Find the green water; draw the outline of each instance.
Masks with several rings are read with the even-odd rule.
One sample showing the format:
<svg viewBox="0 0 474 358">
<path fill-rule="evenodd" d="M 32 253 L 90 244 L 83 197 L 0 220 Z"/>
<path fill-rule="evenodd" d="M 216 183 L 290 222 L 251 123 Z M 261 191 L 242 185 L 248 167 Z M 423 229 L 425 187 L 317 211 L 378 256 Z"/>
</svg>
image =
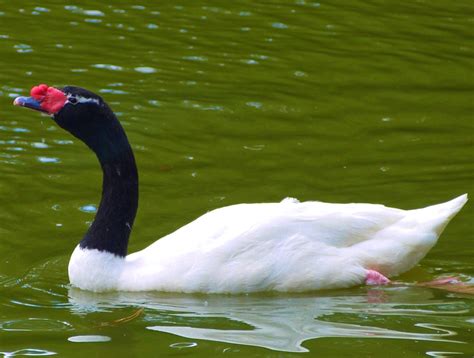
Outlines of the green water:
<svg viewBox="0 0 474 358">
<path fill-rule="evenodd" d="M 119 116 L 133 144 L 141 176 L 140 207 L 129 250 L 138 250 L 213 208 L 243 202 L 279 201 L 286 196 L 333 202 L 375 202 L 407 209 L 442 202 L 465 192 L 474 195 L 474 81 L 473 64 L 474 7 L 471 1 L 386 1 L 267 1 L 199 2 L 113 1 L 113 5 L 81 0 L 66 5 L 53 1 L 0 1 L 0 352 L 5 355 L 122 356 L 248 356 L 287 357 L 309 350 L 306 356 L 412 356 L 474 355 L 474 306 L 472 296 L 410 285 L 410 283 L 456 274 L 462 281 L 474 283 L 474 206 L 470 202 L 448 227 L 440 241 L 419 266 L 399 279 L 408 285 L 382 288 L 358 288 L 301 295 L 276 294 L 241 296 L 178 295 L 153 293 L 96 295 L 69 288 L 67 274 L 68 257 L 93 217 L 100 193 L 101 174 L 95 158 L 83 145 L 55 126 L 49 118 L 11 105 L 12 99 L 40 83 L 82 86 L 103 95 Z M 142 314 L 128 322 L 110 323 L 133 314 L 144 307 Z"/>
</svg>

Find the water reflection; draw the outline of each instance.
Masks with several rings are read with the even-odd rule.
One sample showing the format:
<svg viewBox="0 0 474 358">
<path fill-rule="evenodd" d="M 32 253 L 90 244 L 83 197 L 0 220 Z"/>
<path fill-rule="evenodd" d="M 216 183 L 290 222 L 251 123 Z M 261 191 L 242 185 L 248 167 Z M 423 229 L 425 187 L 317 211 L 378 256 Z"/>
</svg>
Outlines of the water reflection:
<svg viewBox="0 0 474 358">
<path fill-rule="evenodd" d="M 257 296 L 182 295 L 149 293 L 121 293 L 97 294 L 69 288 L 69 299 L 72 311 L 76 314 L 83 314 L 132 305 L 145 308 L 144 320 L 148 330 L 169 333 L 192 340 L 205 340 L 260 347 L 285 352 L 308 352 L 303 345 L 305 341 L 320 338 L 336 337 L 383 338 L 460 343 L 452 338 L 456 332 L 427 321 L 427 316 L 466 313 L 458 304 L 454 306 L 445 302 L 428 306 L 406 303 L 410 288 L 401 288 L 391 291 L 370 290 L 358 295 L 344 293 L 336 296 L 287 296 L 283 295 Z M 405 316 L 420 317 L 410 332 L 397 329 L 383 328 L 374 324 L 390 327 L 391 316 Z M 416 289 L 416 296 L 431 296 L 431 290 Z M 369 319 L 377 316 L 384 316 L 383 320 Z"/>
</svg>

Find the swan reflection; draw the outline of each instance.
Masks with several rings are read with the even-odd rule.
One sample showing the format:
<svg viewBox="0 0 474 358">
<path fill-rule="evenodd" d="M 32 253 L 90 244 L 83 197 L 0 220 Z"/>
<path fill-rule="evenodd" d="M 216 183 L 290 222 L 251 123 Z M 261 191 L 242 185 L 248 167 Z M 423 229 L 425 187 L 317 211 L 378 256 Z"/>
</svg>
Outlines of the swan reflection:
<svg viewBox="0 0 474 358">
<path fill-rule="evenodd" d="M 279 351 L 292 352 L 308 352 L 303 345 L 305 341 L 318 338 L 337 337 L 384 338 L 434 341 L 457 342 L 450 337 L 457 333 L 427 322 L 427 315 L 459 314 L 466 313 L 458 306 L 453 306 L 445 301 L 441 303 L 438 310 L 435 301 L 428 305 L 421 305 L 412 302 L 428 302 L 425 298 L 420 301 L 420 296 L 433 295 L 430 290 L 417 289 L 410 298 L 410 288 L 386 289 L 382 290 L 338 291 L 336 296 L 329 293 L 314 295 L 255 295 L 243 296 L 164 294 L 156 293 L 118 293 L 98 294 L 69 288 L 69 299 L 73 313 L 80 314 L 101 311 L 127 306 L 144 307 L 144 321 L 148 330 L 164 332 L 187 338 L 261 347 Z M 410 332 L 374 326 L 374 321 L 381 325 L 380 320 L 372 319 L 378 315 L 419 317 L 419 321 Z M 388 318 L 383 320 L 385 327 Z"/>
</svg>

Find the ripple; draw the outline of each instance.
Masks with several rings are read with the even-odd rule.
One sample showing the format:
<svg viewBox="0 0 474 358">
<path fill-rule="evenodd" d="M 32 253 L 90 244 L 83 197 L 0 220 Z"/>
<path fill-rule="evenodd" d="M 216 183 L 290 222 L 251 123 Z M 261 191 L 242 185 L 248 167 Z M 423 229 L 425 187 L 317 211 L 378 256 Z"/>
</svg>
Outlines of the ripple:
<svg viewBox="0 0 474 358">
<path fill-rule="evenodd" d="M 275 22 L 270 25 L 274 28 L 281 29 L 287 29 L 288 27 L 289 26 L 285 24 L 280 22 Z"/>
<path fill-rule="evenodd" d="M 91 18 L 88 18 L 84 19 L 85 22 L 90 23 L 100 23 L 103 21 L 100 19 Z"/>
<path fill-rule="evenodd" d="M 427 356 L 432 357 L 444 358 L 448 357 L 452 355 L 462 355 L 465 353 L 461 352 L 445 351 L 427 351 L 426 354 Z"/>
<path fill-rule="evenodd" d="M 35 148 L 41 149 L 48 148 L 49 146 L 48 144 L 41 142 L 33 142 L 32 144 L 31 142 L 31 146 Z"/>
<path fill-rule="evenodd" d="M 69 145 L 75 143 L 71 140 L 66 140 L 57 139 L 53 140 L 54 143 L 62 145 Z"/>
<path fill-rule="evenodd" d="M 0 131 L 12 132 L 21 133 L 26 133 L 31 132 L 28 129 L 20 127 L 12 127 L 0 126 Z"/>
<path fill-rule="evenodd" d="M 43 7 L 35 7 L 34 10 L 40 12 L 45 12 L 43 13 L 50 12 L 50 9 Z"/>
<path fill-rule="evenodd" d="M 123 67 L 115 65 L 109 64 L 94 64 L 90 66 L 92 67 L 100 69 L 104 69 L 112 71 L 122 71 L 123 69 Z"/>
<path fill-rule="evenodd" d="M 111 337 L 107 336 L 99 335 L 79 335 L 77 336 L 72 336 L 68 338 L 68 341 L 76 343 L 90 343 L 107 342 L 111 341 Z"/>
<path fill-rule="evenodd" d="M 157 70 L 156 69 L 152 67 L 143 66 L 141 67 L 135 67 L 135 71 L 142 73 L 149 74 L 157 72 Z"/>
<path fill-rule="evenodd" d="M 65 9 L 74 13 L 76 13 L 88 16 L 102 17 L 105 16 L 105 13 L 99 10 L 93 10 L 95 9 L 90 10 L 84 9 L 74 5 L 67 5 L 63 7 L 65 8 Z"/>
<path fill-rule="evenodd" d="M 203 105 L 189 100 L 184 100 L 183 102 L 183 106 L 188 108 L 192 108 L 201 110 L 206 111 L 224 111 L 224 107 L 219 105 L 213 105 L 211 104 L 207 105 Z"/>
<path fill-rule="evenodd" d="M 80 211 L 88 213 L 95 213 L 97 212 L 97 208 L 96 206 L 92 204 L 88 204 L 88 205 L 81 206 L 79 209 Z"/>
<path fill-rule="evenodd" d="M 204 56 L 184 56 L 183 59 L 186 60 L 190 61 L 203 62 L 208 61 L 208 58 Z"/>
<path fill-rule="evenodd" d="M 129 93 L 126 91 L 115 89 L 104 88 L 99 90 L 100 93 L 113 94 L 124 95 Z"/>
<path fill-rule="evenodd" d="M 265 145 L 263 144 L 257 144 L 259 145 L 247 146 L 243 146 L 244 149 L 254 151 L 260 151 L 264 149 L 265 147 Z"/>
<path fill-rule="evenodd" d="M 262 108 L 263 104 L 260 102 L 246 102 L 246 104 L 247 106 L 259 109 Z"/>
<path fill-rule="evenodd" d="M 15 332 L 31 332 L 50 331 L 69 330 L 73 329 L 72 325 L 64 321 L 54 320 L 43 318 L 29 318 L 27 319 L 11 320 L 0 323 L 0 331 Z"/>
<path fill-rule="evenodd" d="M 302 71 L 295 71 L 294 74 L 294 76 L 299 77 L 307 77 L 307 73 L 306 73 Z"/>
<path fill-rule="evenodd" d="M 88 16 L 97 16 L 101 17 L 106 15 L 102 12 L 103 11 L 98 10 L 83 10 L 82 13 Z"/>
<path fill-rule="evenodd" d="M 19 350 L 15 351 L 9 352 L 4 351 L 0 351 L 0 355 L 3 355 L 4 357 L 23 356 L 46 356 L 55 355 L 58 353 L 51 351 L 43 350 L 39 349 L 28 348 Z"/>
<path fill-rule="evenodd" d="M 30 45 L 21 43 L 22 44 L 18 44 L 14 45 L 14 47 L 18 53 L 30 53 L 34 51 Z"/>
<path fill-rule="evenodd" d="M 259 64 L 259 62 L 253 59 L 242 59 L 241 62 L 247 64 L 251 65 L 255 65 Z"/>
<path fill-rule="evenodd" d="M 154 106 L 159 107 L 161 106 L 161 102 L 157 100 L 149 100 L 148 103 Z"/>
<path fill-rule="evenodd" d="M 38 159 L 37 160 L 42 163 L 59 163 L 61 162 L 59 158 L 54 157 L 50 157 L 40 156 L 36 158 Z"/>
<path fill-rule="evenodd" d="M 170 345 L 169 346 L 169 347 L 177 349 L 184 349 L 196 347 L 198 344 L 195 342 L 176 342 L 178 343 L 174 343 Z"/>
</svg>

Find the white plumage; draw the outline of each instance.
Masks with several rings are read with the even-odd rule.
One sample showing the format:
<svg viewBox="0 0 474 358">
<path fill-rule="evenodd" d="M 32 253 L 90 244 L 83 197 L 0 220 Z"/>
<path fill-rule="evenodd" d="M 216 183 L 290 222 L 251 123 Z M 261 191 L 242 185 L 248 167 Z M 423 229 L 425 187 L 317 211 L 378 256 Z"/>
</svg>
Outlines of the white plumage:
<svg viewBox="0 0 474 358">
<path fill-rule="evenodd" d="M 76 247 L 69 264 L 69 275 L 71 283 L 80 288 L 95 291 L 119 290 L 126 291 L 141 291 L 152 290 L 182 292 L 230 293 L 269 291 L 300 292 L 322 289 L 349 287 L 364 283 L 368 270 L 375 270 L 389 277 L 398 275 L 409 270 L 421 260 L 434 245 L 444 228 L 468 200 L 465 194 L 448 202 L 415 210 L 401 210 L 373 204 L 334 204 L 319 202 L 299 202 L 295 199 L 288 198 L 279 203 L 234 205 L 211 211 L 185 226 L 157 241 L 145 249 L 122 258 L 106 252 Z"/>
</svg>

